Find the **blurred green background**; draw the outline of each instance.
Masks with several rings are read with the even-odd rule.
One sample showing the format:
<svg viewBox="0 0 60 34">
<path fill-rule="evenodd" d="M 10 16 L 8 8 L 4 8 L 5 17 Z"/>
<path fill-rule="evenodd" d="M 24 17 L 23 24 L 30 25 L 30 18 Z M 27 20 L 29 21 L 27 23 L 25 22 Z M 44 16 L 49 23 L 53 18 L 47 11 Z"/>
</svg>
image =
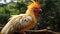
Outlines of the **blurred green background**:
<svg viewBox="0 0 60 34">
<path fill-rule="evenodd" d="M 47 27 L 51 27 L 53 31 L 60 32 L 60 0 L 40 0 L 40 3 L 42 8 L 42 12 L 40 12 L 38 16 L 39 16 L 38 22 L 37 25 L 32 29 L 36 30 L 41 29 L 46 29 Z M 11 0 L 12 1 L 6 4 L 0 4 L 0 27 L 4 26 L 8 21 L 8 19 L 12 16 L 10 15 L 14 15 L 24 13 L 26 12 L 28 3 L 31 1 L 29 0 L 17 0 L 17 2 L 14 2 Z M 5 0 L 5 1 L 6 1 L 7 0 Z"/>
</svg>

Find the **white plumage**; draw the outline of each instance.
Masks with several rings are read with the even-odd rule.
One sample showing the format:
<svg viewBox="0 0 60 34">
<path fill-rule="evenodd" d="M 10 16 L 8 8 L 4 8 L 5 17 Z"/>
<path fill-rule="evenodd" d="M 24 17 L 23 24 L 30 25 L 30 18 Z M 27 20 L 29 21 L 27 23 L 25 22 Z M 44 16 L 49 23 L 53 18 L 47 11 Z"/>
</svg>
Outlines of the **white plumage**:
<svg viewBox="0 0 60 34">
<path fill-rule="evenodd" d="M 24 14 L 19 14 L 21 15 L 15 15 L 10 18 L 10 21 L 5 25 L 6 26 L 2 29 L 1 34 L 3 30 L 3 33 L 8 34 L 11 29 L 11 31 L 15 30 L 19 29 L 18 30 L 27 26 L 31 23 L 32 19 L 32 17 L 28 15 Z M 16 28 L 17 29 L 15 29 L 15 28 Z"/>
</svg>

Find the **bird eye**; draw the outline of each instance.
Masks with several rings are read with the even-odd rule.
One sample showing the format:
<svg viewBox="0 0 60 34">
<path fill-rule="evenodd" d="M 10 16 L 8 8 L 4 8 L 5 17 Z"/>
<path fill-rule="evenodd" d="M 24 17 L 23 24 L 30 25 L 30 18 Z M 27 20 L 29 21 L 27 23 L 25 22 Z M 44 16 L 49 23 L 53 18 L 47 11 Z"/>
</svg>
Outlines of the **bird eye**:
<svg viewBox="0 0 60 34">
<path fill-rule="evenodd" d="M 38 10 L 38 8 L 34 8 L 34 12 L 36 10 Z"/>
<path fill-rule="evenodd" d="M 36 9 L 38 8 L 33 8 Z"/>
<path fill-rule="evenodd" d="M 39 8 L 35 8 L 33 9 L 37 9 Z"/>
</svg>

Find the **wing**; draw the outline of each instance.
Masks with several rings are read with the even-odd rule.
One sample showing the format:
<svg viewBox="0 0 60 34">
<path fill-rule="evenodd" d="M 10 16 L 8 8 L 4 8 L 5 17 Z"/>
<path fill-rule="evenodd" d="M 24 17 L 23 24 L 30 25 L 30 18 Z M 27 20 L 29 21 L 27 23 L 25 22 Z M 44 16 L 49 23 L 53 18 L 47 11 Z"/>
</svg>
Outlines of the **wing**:
<svg viewBox="0 0 60 34">
<path fill-rule="evenodd" d="M 11 18 L 11 19 L 5 26 L 2 30 L 1 33 L 8 34 L 10 31 L 10 33 L 16 31 L 20 30 L 20 29 L 25 27 L 29 25 L 31 23 L 32 19 L 32 17 L 28 15 L 24 14 L 20 14 L 22 15 L 16 15 Z"/>
</svg>

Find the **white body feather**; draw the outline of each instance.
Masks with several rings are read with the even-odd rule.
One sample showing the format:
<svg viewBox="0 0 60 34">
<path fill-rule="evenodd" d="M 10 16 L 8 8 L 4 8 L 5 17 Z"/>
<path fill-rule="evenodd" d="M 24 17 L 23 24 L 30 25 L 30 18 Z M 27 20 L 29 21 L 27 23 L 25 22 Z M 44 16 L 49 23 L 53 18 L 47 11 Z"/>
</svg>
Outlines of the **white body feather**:
<svg viewBox="0 0 60 34">
<path fill-rule="evenodd" d="M 10 18 L 10 20 L 5 26 L 2 30 L 1 33 L 4 34 L 8 34 L 11 30 L 12 32 L 16 30 L 20 30 L 20 29 L 29 25 L 32 20 L 32 17 L 28 15 L 24 14 L 19 14 L 21 15 L 16 15 Z"/>
</svg>

